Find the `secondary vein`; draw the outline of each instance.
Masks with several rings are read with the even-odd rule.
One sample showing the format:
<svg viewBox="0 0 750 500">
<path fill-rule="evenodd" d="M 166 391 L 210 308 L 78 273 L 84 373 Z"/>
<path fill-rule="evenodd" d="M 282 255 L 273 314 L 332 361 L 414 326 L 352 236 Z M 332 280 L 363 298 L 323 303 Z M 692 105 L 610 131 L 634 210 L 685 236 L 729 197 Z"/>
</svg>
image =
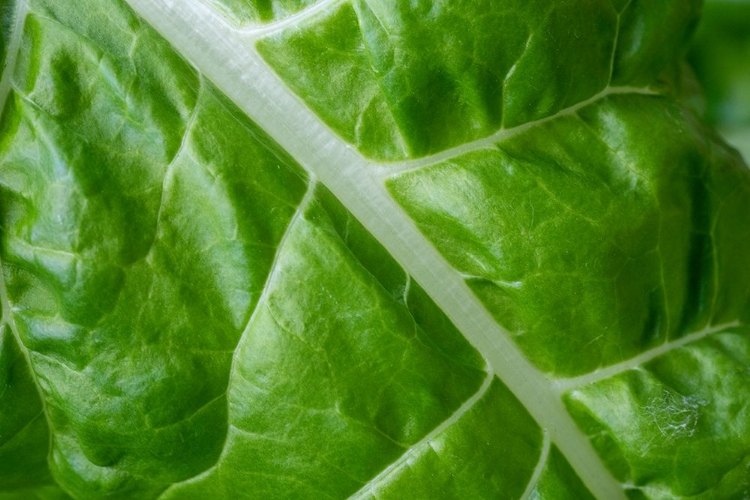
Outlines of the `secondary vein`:
<svg viewBox="0 0 750 500">
<path fill-rule="evenodd" d="M 378 170 L 385 176 L 416 170 L 480 149 L 494 148 L 495 144 L 516 135 L 564 116 L 571 116 L 580 110 L 611 95 L 633 94 L 640 95 L 650 95 L 655 96 L 660 94 L 648 88 L 634 87 L 608 87 L 590 97 L 571 106 L 562 109 L 551 115 L 513 127 L 500 129 L 492 135 L 451 148 L 435 154 L 416 159 L 379 165 Z"/>
<path fill-rule="evenodd" d="M 342 0 L 323 0 L 307 7 L 279 21 L 273 22 L 260 26 L 256 26 L 244 28 L 239 28 L 241 32 L 253 37 L 259 37 L 282 29 L 286 27 L 295 25 L 302 21 L 313 17 L 330 6 L 342 3 Z"/>
<path fill-rule="evenodd" d="M 707 327 L 701 330 L 662 344 L 656 347 L 624 361 L 597 370 L 581 376 L 555 380 L 554 385 L 561 394 L 573 388 L 594 383 L 615 376 L 644 364 L 658 357 L 707 337 L 711 335 L 740 325 L 739 321 Z"/>
<path fill-rule="evenodd" d="M 413 455 L 426 446 L 443 432 L 459 420 L 476 405 L 479 400 L 486 394 L 494 378 L 494 374 L 488 373 L 482 385 L 478 391 L 468 399 L 449 417 L 419 441 L 407 449 L 400 457 L 367 483 L 359 490 L 349 497 L 349 500 L 357 500 L 366 498 L 368 494 L 374 493 L 379 485 L 385 484 L 392 475 L 403 468 L 408 462 Z"/>
<path fill-rule="evenodd" d="M 189 59 L 251 118 L 263 128 L 307 170 L 314 173 L 432 297 L 490 364 L 493 370 L 547 432 L 594 495 L 605 500 L 624 500 L 625 496 L 621 487 L 601 461 L 590 442 L 568 414 L 550 380 L 527 360 L 505 330 L 494 319 L 473 294 L 462 278 L 438 252 L 387 192 L 381 178 L 373 173 L 372 165 L 326 127 L 314 113 L 304 105 L 265 63 L 255 49 L 252 40 L 213 15 L 211 9 L 200 2 L 166 3 L 155 0 L 128 0 L 131 5 Z"/>
<path fill-rule="evenodd" d="M 311 178 L 307 189 L 288 225 L 278 245 L 265 285 L 256 305 L 242 330 L 236 347 L 233 354 L 229 371 L 229 380 L 227 388 L 219 397 L 230 393 L 234 374 L 236 370 L 238 355 L 256 316 L 265 305 L 268 297 L 268 292 L 275 277 L 280 254 L 297 220 L 302 217 L 314 197 L 315 189 L 315 179 Z M 215 464 L 199 474 L 184 481 L 171 485 L 160 494 L 159 498 L 170 491 L 172 487 L 196 482 L 200 479 L 207 476 L 220 464 L 226 453 L 231 433 L 228 428 L 221 452 Z M 230 417 L 229 428 L 233 427 L 231 420 L 231 408 L 227 400 L 227 413 Z"/>
<path fill-rule="evenodd" d="M 541 475 L 545 468 L 549 455 L 551 447 L 551 440 L 549 434 L 545 431 L 543 440 L 542 451 L 536 466 L 528 483 L 526 489 L 519 499 L 523 500 L 531 500 Z"/>
</svg>

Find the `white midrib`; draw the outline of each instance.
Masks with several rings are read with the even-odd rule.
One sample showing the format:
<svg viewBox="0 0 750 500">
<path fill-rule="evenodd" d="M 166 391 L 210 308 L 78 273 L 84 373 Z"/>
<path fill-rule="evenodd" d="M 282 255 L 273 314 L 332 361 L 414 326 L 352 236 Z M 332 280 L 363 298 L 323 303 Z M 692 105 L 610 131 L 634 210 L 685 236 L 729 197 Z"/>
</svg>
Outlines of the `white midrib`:
<svg viewBox="0 0 750 500">
<path fill-rule="evenodd" d="M 602 500 L 625 500 L 621 486 L 604 466 L 585 435 L 578 429 L 549 380 L 528 362 L 510 338 L 473 295 L 461 277 L 418 230 L 414 224 L 390 196 L 372 166 L 323 124 L 283 83 L 265 64 L 255 50 L 253 37 L 235 29 L 202 2 L 168 2 L 164 0 L 128 0 L 132 7 L 148 21 L 304 167 L 314 173 L 432 297 L 490 364 L 493 371 L 519 399 L 565 456 L 592 493 Z"/>
</svg>

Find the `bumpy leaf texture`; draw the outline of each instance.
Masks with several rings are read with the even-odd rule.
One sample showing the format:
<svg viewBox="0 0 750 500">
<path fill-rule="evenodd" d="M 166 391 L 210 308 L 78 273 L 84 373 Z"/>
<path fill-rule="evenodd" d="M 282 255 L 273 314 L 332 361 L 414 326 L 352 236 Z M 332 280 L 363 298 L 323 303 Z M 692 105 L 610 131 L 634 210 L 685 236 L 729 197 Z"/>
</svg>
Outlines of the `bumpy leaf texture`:
<svg viewBox="0 0 750 500">
<path fill-rule="evenodd" d="M 694 81 L 681 62 L 701 10 L 698 0 L 469 0 L 396 2 L 384 0 L 0 0 L 0 263 L 0 499 L 443 499 L 741 499 L 750 491 L 750 169 L 698 116 Z"/>
</svg>

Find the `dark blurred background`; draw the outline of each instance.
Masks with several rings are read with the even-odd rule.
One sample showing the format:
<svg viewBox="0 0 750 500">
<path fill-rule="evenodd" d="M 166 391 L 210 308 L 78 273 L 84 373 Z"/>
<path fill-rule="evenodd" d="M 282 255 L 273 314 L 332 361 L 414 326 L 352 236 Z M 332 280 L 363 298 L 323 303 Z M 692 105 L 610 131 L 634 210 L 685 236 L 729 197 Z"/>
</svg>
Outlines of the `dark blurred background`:
<svg viewBox="0 0 750 500">
<path fill-rule="evenodd" d="M 746 162 L 750 162 L 750 0 L 706 0 L 702 19 L 699 25 L 688 57 L 705 92 L 705 117 L 712 125 L 716 126 L 727 141 L 742 153 Z"/>
</svg>

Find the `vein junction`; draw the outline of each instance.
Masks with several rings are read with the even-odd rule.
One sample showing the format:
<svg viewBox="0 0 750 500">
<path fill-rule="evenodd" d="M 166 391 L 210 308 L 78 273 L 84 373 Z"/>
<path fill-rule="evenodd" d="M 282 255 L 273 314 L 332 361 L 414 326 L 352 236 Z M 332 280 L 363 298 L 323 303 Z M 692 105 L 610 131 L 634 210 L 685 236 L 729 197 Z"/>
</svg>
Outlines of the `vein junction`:
<svg viewBox="0 0 750 500">
<path fill-rule="evenodd" d="M 624 498 L 621 487 L 604 467 L 585 436 L 579 431 L 559 400 L 560 390 L 616 373 L 711 333 L 716 330 L 697 333 L 648 352 L 631 360 L 580 378 L 559 382 L 552 382 L 527 361 L 506 332 L 494 320 L 474 296 L 463 280 L 415 227 L 413 223 L 383 187 L 383 176 L 396 171 L 410 170 L 475 149 L 489 146 L 493 142 L 564 114 L 569 114 L 594 101 L 615 93 L 652 93 L 644 89 L 608 88 L 590 99 L 566 109 L 551 117 L 500 132 L 489 137 L 422 160 L 391 165 L 374 172 L 369 163 L 338 138 L 287 89 L 260 59 L 251 44 L 261 32 L 241 32 L 225 24 L 200 2 L 176 5 L 147 0 L 130 0 L 131 4 L 213 80 L 254 120 L 258 123 L 305 167 L 316 174 L 443 308 L 471 342 L 489 361 L 494 371 L 525 405 L 547 433 L 545 451 L 555 442 L 594 493 L 601 498 Z M 490 382 L 486 381 L 484 387 L 457 411 L 415 446 L 421 446 L 454 422 L 482 396 Z M 300 18 L 313 13 L 334 2 L 324 2 L 301 13 Z M 7 297 L 2 285 L 3 309 L 9 311 Z M 212 22 L 188 22 L 206 19 Z M 408 458 L 394 462 L 394 467 Z M 280 24 L 268 29 L 279 29 Z"/>
<path fill-rule="evenodd" d="M 304 167 L 313 172 L 386 248 L 410 275 L 415 278 L 491 365 L 493 370 L 551 437 L 592 492 L 598 497 L 614 500 L 625 498 L 622 488 L 603 465 L 590 443 L 567 412 L 547 377 L 530 364 L 511 339 L 477 300 L 458 274 L 415 227 L 411 220 L 388 194 L 379 176 L 374 175 L 368 162 L 328 129 L 308 108 L 301 106 L 299 101 L 264 63 L 252 45 L 252 40 L 216 18 L 208 7 L 198 2 L 187 5 L 168 5 L 150 0 L 129 0 L 130 4 L 212 80 L 252 119 L 261 126 Z M 210 23 L 185 23 L 191 19 L 212 19 Z"/>
<path fill-rule="evenodd" d="M 350 497 L 350 500 L 357 500 L 366 498 L 376 492 L 379 486 L 388 482 L 392 475 L 401 469 L 408 466 L 413 457 L 430 444 L 439 435 L 458 421 L 469 411 L 473 408 L 476 404 L 488 391 L 495 375 L 489 372 L 486 378 L 479 390 L 458 408 L 454 413 L 431 432 L 418 442 L 406 449 L 399 459 L 394 462 Z"/>
<path fill-rule="evenodd" d="M 561 394 L 571 389 L 598 382 L 618 375 L 628 370 L 634 369 L 650 361 L 684 346 L 697 342 L 713 334 L 740 326 L 739 320 L 721 325 L 707 327 L 701 330 L 668 342 L 624 361 L 611 365 L 581 376 L 555 380 L 553 384 Z"/>
</svg>

